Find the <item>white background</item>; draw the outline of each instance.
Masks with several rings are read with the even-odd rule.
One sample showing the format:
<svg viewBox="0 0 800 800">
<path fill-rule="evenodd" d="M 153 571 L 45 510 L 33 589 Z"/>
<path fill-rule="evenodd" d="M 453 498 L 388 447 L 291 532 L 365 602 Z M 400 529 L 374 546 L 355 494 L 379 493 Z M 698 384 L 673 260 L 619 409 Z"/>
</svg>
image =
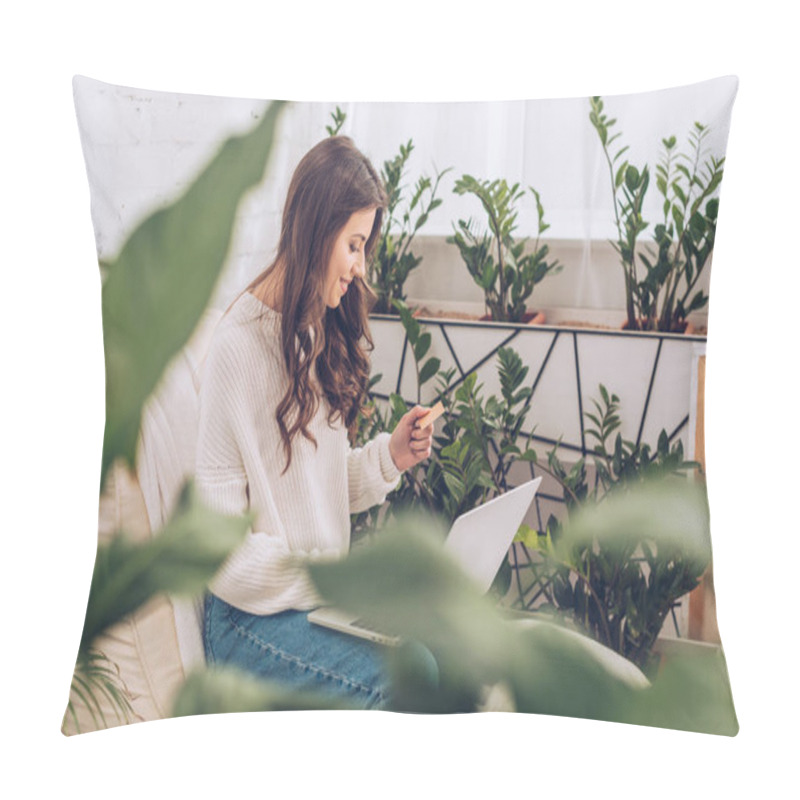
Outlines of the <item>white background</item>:
<svg viewBox="0 0 800 800">
<path fill-rule="evenodd" d="M 171 789 L 186 797 L 298 796 L 496 796 L 511 790 L 527 796 L 718 797 L 758 792 L 764 798 L 795 789 L 797 694 L 796 510 L 793 447 L 798 436 L 795 403 L 797 256 L 791 203 L 797 195 L 796 50 L 786 4 L 771 0 L 745 5 L 676 0 L 670 3 L 481 3 L 292 3 L 291 10 L 267 11 L 267 3 L 232 0 L 202 12 L 198 3 L 141 0 L 125 4 L 75 2 L 16 4 L 4 14 L 0 44 L 2 79 L 2 342 L 2 623 L 3 764 L 0 785 L 20 797 L 76 792 L 77 796 L 162 797 Z M 434 718 L 379 714 L 299 713 L 171 720 L 67 739 L 58 733 L 82 625 L 95 548 L 104 395 L 99 278 L 70 82 L 75 72 L 113 83 L 171 91 L 303 100 L 496 100 L 647 91 L 735 73 L 741 80 L 732 120 L 712 285 L 707 394 L 707 455 L 719 621 L 741 730 L 735 739 L 577 720 L 518 715 Z M 746 446 L 743 430 L 754 423 L 760 436 Z"/>
</svg>

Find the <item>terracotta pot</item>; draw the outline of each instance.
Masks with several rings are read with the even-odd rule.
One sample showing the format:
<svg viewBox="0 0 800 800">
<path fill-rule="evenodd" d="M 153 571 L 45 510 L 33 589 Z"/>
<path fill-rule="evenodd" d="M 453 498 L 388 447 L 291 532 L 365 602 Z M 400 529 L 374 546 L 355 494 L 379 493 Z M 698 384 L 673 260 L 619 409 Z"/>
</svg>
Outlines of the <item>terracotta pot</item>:
<svg viewBox="0 0 800 800">
<path fill-rule="evenodd" d="M 546 316 L 544 312 L 540 311 L 536 311 L 528 321 L 527 319 L 527 324 L 534 325 L 541 325 L 546 323 Z"/>
</svg>

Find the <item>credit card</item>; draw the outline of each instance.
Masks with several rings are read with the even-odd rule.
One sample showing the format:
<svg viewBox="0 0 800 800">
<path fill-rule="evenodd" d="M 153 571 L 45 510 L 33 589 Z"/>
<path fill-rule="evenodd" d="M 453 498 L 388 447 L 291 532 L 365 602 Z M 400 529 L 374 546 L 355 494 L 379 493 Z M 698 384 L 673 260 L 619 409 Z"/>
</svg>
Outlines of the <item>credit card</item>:
<svg viewBox="0 0 800 800">
<path fill-rule="evenodd" d="M 440 400 L 426 415 L 418 419 L 417 422 L 419 428 L 424 428 L 430 425 L 444 413 L 444 406 Z"/>
</svg>

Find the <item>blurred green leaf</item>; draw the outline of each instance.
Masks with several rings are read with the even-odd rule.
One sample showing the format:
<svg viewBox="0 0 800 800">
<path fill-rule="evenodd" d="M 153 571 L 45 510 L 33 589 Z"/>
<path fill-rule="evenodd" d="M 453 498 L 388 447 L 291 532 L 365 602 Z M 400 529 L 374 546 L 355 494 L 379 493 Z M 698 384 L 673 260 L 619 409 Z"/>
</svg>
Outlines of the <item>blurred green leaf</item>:
<svg viewBox="0 0 800 800">
<path fill-rule="evenodd" d="M 693 675 L 681 666 L 676 677 L 651 683 L 633 663 L 588 637 L 531 614 L 511 619 L 488 601 L 441 546 L 441 529 L 432 530 L 430 519 L 408 518 L 341 562 L 307 565 L 313 581 L 326 600 L 402 636 L 406 650 L 396 654 L 392 686 L 403 710 L 430 712 L 471 710 L 488 689 L 507 689 L 517 711 L 659 725 L 717 733 L 735 733 L 735 719 L 726 676 L 718 674 Z"/>
<path fill-rule="evenodd" d="M 520 527 L 515 535 L 514 541 L 519 542 L 532 549 L 538 549 L 539 545 L 539 532 L 524 523 Z"/>
<path fill-rule="evenodd" d="M 618 654 L 588 637 L 548 622 L 532 619 L 516 624 L 519 629 L 509 675 L 507 679 L 515 699 L 516 711 L 616 721 L 625 721 L 635 703 L 639 702 L 650 684 L 638 668 Z"/>
<path fill-rule="evenodd" d="M 273 141 L 275 128 L 283 103 L 271 103 L 251 133 L 229 139 L 180 199 L 149 216 L 128 238 L 116 259 L 109 264 L 102 292 L 106 378 L 106 422 L 102 460 L 103 481 L 112 462 L 119 456 L 133 466 L 142 408 L 173 356 L 186 344 L 208 303 L 227 254 L 233 230 L 236 209 L 246 191 L 261 181 Z"/>
<path fill-rule="evenodd" d="M 204 714 L 249 712 L 262 711 L 344 709 L 354 708 L 345 702 L 320 693 L 291 691 L 282 685 L 263 680 L 232 666 L 205 668 L 191 673 L 181 687 L 174 702 L 173 716 L 177 717 Z"/>
<path fill-rule="evenodd" d="M 92 579 L 80 651 L 88 650 L 96 636 L 134 611 L 156 594 L 163 593 L 190 595 L 201 592 L 233 549 L 243 541 L 250 522 L 247 517 L 229 517 L 218 514 L 201 505 L 190 482 L 182 491 L 172 517 L 163 530 L 154 539 L 135 544 L 122 534 L 117 534 L 110 542 L 99 546 Z"/>
<path fill-rule="evenodd" d="M 735 736 L 739 729 L 725 660 L 721 648 L 708 645 L 706 653 L 699 653 L 665 656 L 663 665 L 653 682 L 653 688 L 642 695 L 638 703 L 632 703 L 626 711 L 624 721 L 636 724 L 647 725 L 720 735 Z"/>
<path fill-rule="evenodd" d="M 644 536 L 657 541 L 660 545 L 676 548 L 687 558 L 693 559 L 699 564 L 708 564 L 711 557 L 708 507 L 705 492 L 701 487 L 684 478 L 650 480 L 630 490 L 617 490 L 611 493 L 598 505 L 584 507 L 572 516 L 564 527 L 561 540 L 563 547 L 587 546 L 597 539 L 605 545 L 635 541 Z"/>
<path fill-rule="evenodd" d="M 497 615 L 493 605 L 443 548 L 444 530 L 425 517 L 409 517 L 386 529 L 369 545 L 354 550 L 347 559 L 339 562 L 308 564 L 308 571 L 322 598 L 335 606 L 360 615 L 372 623 L 409 640 L 418 640 L 428 647 L 452 678 L 469 686 L 499 677 L 505 656 L 507 629 L 497 625 Z M 471 654 L 468 663 L 464 660 L 465 652 Z"/>
</svg>

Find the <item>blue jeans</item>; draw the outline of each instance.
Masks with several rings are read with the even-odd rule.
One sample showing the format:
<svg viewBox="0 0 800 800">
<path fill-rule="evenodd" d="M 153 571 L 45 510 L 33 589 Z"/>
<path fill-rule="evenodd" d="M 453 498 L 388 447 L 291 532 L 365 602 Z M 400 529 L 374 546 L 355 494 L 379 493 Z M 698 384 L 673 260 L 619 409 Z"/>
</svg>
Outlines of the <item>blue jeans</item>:
<svg viewBox="0 0 800 800">
<path fill-rule="evenodd" d="M 285 685 L 289 689 L 318 692 L 341 699 L 363 708 L 380 708 L 386 706 L 388 692 L 381 655 L 382 646 L 308 623 L 307 612 L 291 610 L 271 615 L 254 615 L 237 609 L 212 594 L 206 593 L 203 636 L 206 659 L 209 664 L 231 664 L 262 678 Z"/>
</svg>

